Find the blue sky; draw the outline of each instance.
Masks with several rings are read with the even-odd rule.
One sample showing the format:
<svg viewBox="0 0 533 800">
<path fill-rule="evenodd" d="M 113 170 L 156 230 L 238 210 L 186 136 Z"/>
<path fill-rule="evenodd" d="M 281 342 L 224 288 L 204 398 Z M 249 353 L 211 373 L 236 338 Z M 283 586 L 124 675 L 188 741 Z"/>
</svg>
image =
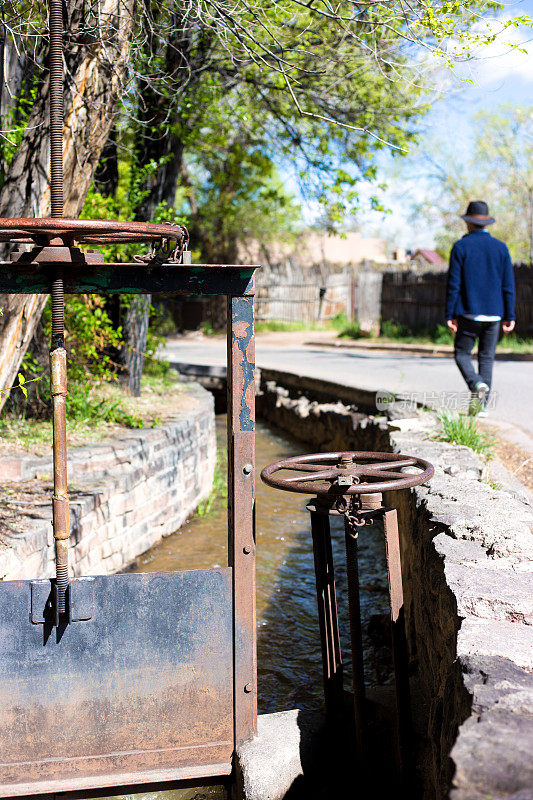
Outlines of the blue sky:
<svg viewBox="0 0 533 800">
<path fill-rule="evenodd" d="M 476 60 L 456 67 L 446 79 L 451 91 L 441 100 L 437 101 L 423 121 L 422 143 L 429 136 L 447 139 L 463 152 L 470 148 L 473 135 L 472 117 L 480 110 L 494 108 L 503 104 L 520 105 L 533 105 L 533 30 L 511 28 L 494 43 L 481 49 Z M 368 212 L 357 218 L 363 235 L 377 235 L 385 229 L 390 240 L 392 233 L 396 245 L 406 247 L 432 246 L 435 230 L 422 219 L 413 222 L 409 217 L 411 204 L 427 192 L 427 188 L 422 185 L 419 177 L 411 180 L 409 176 L 411 169 L 406 166 L 398 176 L 397 158 L 393 167 L 390 159 L 385 155 L 379 158 L 381 170 L 380 179 L 387 182 L 389 188 L 380 195 L 384 204 L 394 212 L 386 217 L 377 212 Z M 533 18 L 533 0 L 506 0 L 503 15 L 509 17 L 528 14 Z M 526 55 L 509 46 L 509 40 L 529 51 Z M 362 187 L 362 196 L 374 194 L 374 187 Z"/>
</svg>

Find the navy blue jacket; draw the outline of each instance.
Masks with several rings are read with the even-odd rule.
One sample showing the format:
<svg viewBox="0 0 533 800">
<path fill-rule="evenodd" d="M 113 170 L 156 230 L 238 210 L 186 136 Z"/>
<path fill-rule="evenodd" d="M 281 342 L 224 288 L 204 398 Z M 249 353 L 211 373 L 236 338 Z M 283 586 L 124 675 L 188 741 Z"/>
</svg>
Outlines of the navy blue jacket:
<svg viewBox="0 0 533 800">
<path fill-rule="evenodd" d="M 515 320 L 515 292 L 513 268 L 507 246 L 484 230 L 476 230 L 467 234 L 455 243 L 451 251 L 446 294 L 446 320 L 453 319 L 465 314 L 474 315 L 499 316 L 505 320 Z"/>
</svg>

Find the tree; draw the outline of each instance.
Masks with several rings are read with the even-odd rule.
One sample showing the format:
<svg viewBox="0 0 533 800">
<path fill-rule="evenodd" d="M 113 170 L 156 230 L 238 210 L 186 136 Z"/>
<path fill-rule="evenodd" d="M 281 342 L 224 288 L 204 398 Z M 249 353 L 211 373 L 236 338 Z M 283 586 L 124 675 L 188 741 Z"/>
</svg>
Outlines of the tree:
<svg viewBox="0 0 533 800">
<path fill-rule="evenodd" d="M 118 96 L 123 96 L 122 115 L 135 135 L 138 169 L 146 195 L 137 210 L 148 215 L 162 202 L 172 209 L 176 184 L 183 160 L 184 133 L 193 136 L 216 100 L 233 92 L 246 94 L 263 124 L 265 142 L 279 140 L 280 161 L 293 159 L 304 185 L 328 204 L 333 221 L 353 198 L 353 188 L 360 174 L 373 175 L 372 154 L 377 147 L 402 148 L 415 134 L 415 120 L 423 110 L 425 60 L 411 57 L 421 49 L 450 60 L 445 44 L 451 35 L 464 44 L 493 39 L 494 31 L 478 35 L 472 26 L 484 12 L 497 6 L 491 2 L 437 2 L 421 0 L 407 6 L 400 0 L 381 2 L 277 0 L 267 4 L 252 4 L 244 0 L 102 0 L 85 3 L 69 0 L 67 4 L 65 155 L 66 214 L 78 214 L 116 116 Z M 20 44 L 24 77 L 18 107 L 35 91 L 35 102 L 19 119 L 24 133 L 7 170 L 0 194 L 0 216 L 48 214 L 46 100 L 47 94 L 46 47 L 39 35 L 45 26 L 44 5 L 36 0 L 4 0 L 0 21 L 6 37 Z M 5 355 L 0 365 L 0 387 L 11 384 L 42 309 L 42 300 L 20 297 L 0 300 L 4 308 L 0 331 L 0 348 Z M 349 158 L 355 167 L 347 172 L 340 165 Z"/>
<path fill-rule="evenodd" d="M 64 169 L 65 215 L 77 216 L 81 210 L 102 150 L 108 138 L 123 86 L 128 61 L 135 0 L 104 0 L 99 9 L 72 0 L 66 5 L 69 22 L 65 53 L 66 78 L 65 82 Z M 50 214 L 47 108 L 49 81 L 45 65 L 47 49 L 44 41 L 31 56 L 25 55 L 23 80 L 16 76 L 24 92 L 16 99 L 14 115 L 24 130 L 19 143 L 9 138 L 3 140 L 4 179 L 0 191 L 0 217 L 44 217 Z M 0 307 L 3 311 L 0 321 L 0 387 L 8 387 L 13 384 L 23 357 L 45 305 L 46 297 L 35 295 L 0 295 Z M 45 26 L 41 7 L 32 4 L 32 24 Z M 12 3 L 14 22 L 26 9 L 21 9 L 21 4 Z M 7 14 L 4 8 L 4 40 L 7 36 Z M 6 397 L 4 392 L 0 397 L 0 408 Z"/>
<path fill-rule="evenodd" d="M 495 234 L 508 244 L 513 261 L 533 264 L 533 106 L 521 107 L 503 106 L 497 110 L 480 112 L 474 118 L 476 134 L 472 150 L 462 158 L 449 150 L 444 142 L 432 142 L 431 156 L 426 149 L 422 152 L 423 170 L 433 190 L 431 204 L 435 220 L 443 226 L 437 237 L 438 246 L 443 256 L 447 255 L 460 230 L 459 214 L 463 212 L 470 199 L 486 199 L 492 214 L 496 219 Z M 418 204 L 416 214 L 423 210 Z M 420 150 L 415 156 L 420 159 Z"/>
</svg>

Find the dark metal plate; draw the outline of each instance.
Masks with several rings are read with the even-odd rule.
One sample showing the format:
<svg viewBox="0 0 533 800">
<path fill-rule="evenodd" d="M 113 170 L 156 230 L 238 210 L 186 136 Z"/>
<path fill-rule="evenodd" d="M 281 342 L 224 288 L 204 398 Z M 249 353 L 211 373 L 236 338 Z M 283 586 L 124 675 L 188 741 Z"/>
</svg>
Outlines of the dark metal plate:
<svg viewBox="0 0 533 800">
<path fill-rule="evenodd" d="M 233 696 L 231 568 L 174 573 L 98 576 L 92 579 L 92 618 L 57 629 L 51 623 L 32 623 L 32 586 L 34 603 L 48 597 L 41 582 L 0 582 L 0 796 L 79 789 L 228 772 L 233 750 Z"/>
</svg>

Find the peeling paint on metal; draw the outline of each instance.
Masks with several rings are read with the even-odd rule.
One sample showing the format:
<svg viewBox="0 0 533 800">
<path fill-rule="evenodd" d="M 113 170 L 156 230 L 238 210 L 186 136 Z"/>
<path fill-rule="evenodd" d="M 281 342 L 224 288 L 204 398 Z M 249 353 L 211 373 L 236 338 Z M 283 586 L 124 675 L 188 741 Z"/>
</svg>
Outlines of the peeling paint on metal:
<svg viewBox="0 0 533 800">
<path fill-rule="evenodd" d="M 242 392 L 240 400 L 239 422 L 241 431 L 253 431 L 255 427 L 255 411 L 254 407 L 255 385 L 254 329 L 253 316 L 253 301 L 247 298 L 239 304 L 238 311 L 233 313 L 233 343 L 238 349 L 240 356 L 239 364 L 242 370 Z"/>
</svg>

